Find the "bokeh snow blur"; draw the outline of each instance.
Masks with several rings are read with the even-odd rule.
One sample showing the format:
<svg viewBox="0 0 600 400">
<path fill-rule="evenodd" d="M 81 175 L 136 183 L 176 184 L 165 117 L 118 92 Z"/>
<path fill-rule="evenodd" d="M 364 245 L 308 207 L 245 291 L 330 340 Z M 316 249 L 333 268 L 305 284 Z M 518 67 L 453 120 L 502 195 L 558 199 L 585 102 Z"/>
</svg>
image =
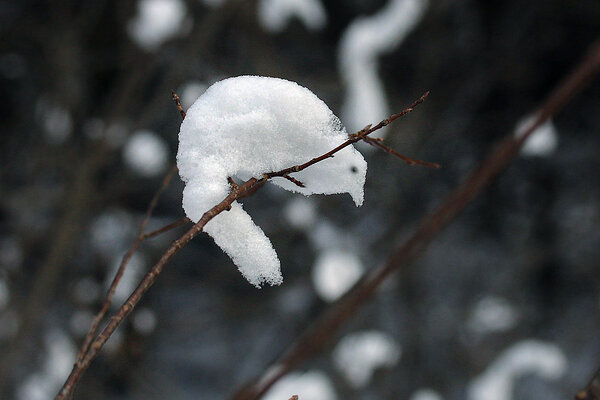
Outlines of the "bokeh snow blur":
<svg viewBox="0 0 600 400">
<path fill-rule="evenodd" d="M 304 196 L 269 184 L 239 203 L 278 253 L 283 284 L 256 290 L 208 235 L 200 233 L 172 259 L 150 290 L 108 342 L 77 388 L 76 399 L 227 399 L 279 357 L 302 332 L 375 269 L 405 262 L 394 254 L 432 210 L 483 161 L 500 138 L 519 138 L 535 119 L 546 95 L 581 57 L 598 32 L 599 0 L 507 0 L 500 2 L 472 2 L 461 0 L 186 0 L 84 1 L 21 0 L 0 4 L 0 324 L 0 399 L 52 399 L 62 382 L 154 195 L 175 163 L 181 117 L 170 96 L 175 89 L 185 111 L 216 82 L 239 75 L 278 76 L 311 90 L 351 133 L 404 108 L 430 89 L 430 97 L 410 114 L 374 134 L 403 155 L 442 164 L 438 171 L 409 165 L 365 143 L 359 149 L 368 163 L 362 207 L 356 207 L 350 194 Z M 297 366 L 266 395 L 266 399 L 309 399 L 515 400 L 572 398 L 598 368 L 600 320 L 600 188 L 597 184 L 600 167 L 600 90 L 597 79 L 558 115 L 540 126 L 527 140 L 518 158 L 443 232 L 439 233 L 415 263 L 389 275 L 383 284 L 316 355 Z M 307 156 L 299 142 L 310 135 L 264 143 L 265 130 L 280 138 L 294 133 L 277 131 L 256 108 L 256 99 L 235 97 L 229 103 L 233 120 L 244 106 L 263 125 L 242 120 L 229 135 L 246 143 L 245 152 L 267 163 L 277 148 Z M 110 311 L 114 312 L 173 241 L 192 225 L 187 224 L 142 242 L 125 273 Z M 145 232 L 156 230 L 185 216 L 182 204 L 184 184 L 176 174 L 157 202 Z M 209 140 L 208 149 L 229 156 L 240 149 L 219 137 L 213 128 L 223 125 L 211 116 L 194 122 Z M 278 118 L 308 127 L 311 115 L 300 100 Z M 335 175 L 313 170 L 331 186 L 339 183 Z M 239 183 L 261 169 L 232 177 Z M 272 95 L 254 87 L 255 98 Z M 230 188 L 226 181 L 218 183 L 225 194 Z"/>
</svg>

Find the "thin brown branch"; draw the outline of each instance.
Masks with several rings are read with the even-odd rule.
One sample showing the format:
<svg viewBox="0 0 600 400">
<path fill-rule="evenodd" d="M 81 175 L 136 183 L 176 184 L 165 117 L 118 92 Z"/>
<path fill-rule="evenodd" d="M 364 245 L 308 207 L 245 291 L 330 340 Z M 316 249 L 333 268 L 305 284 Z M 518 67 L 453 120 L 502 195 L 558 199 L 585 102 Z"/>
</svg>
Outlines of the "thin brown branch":
<svg viewBox="0 0 600 400">
<path fill-rule="evenodd" d="M 163 227 L 151 232 L 143 234 L 140 238 L 142 239 L 140 240 L 145 240 L 154 237 L 171 230 L 191 221 L 188 217 L 184 217 L 171 223 Z"/>
<path fill-rule="evenodd" d="M 109 288 L 104 302 L 101 309 L 94 318 L 77 356 L 77 363 L 81 362 L 88 350 L 90 345 L 96 334 L 99 325 L 112 303 L 112 299 L 129 261 L 143 240 L 155 236 L 168 230 L 155 233 L 155 232 L 145 235 L 144 231 L 149 220 L 157 204 L 160 197 L 170 183 L 173 177 L 177 173 L 178 169 L 175 164 L 164 178 L 158 190 L 156 191 L 147 208 L 144 216 L 138 228 L 136 238 L 124 256 Z M 183 120 L 186 115 L 181 106 L 180 100 L 176 92 L 172 89 L 172 96 L 180 113 Z"/>
<path fill-rule="evenodd" d="M 160 187 L 154 195 L 138 228 L 136 238 L 126 253 L 123 257 L 118 269 L 109 288 L 104 302 L 101 309 L 94 318 L 78 354 L 77 359 L 77 363 L 81 362 L 89 348 L 97 332 L 98 327 L 111 305 L 117 287 L 125 271 L 127 265 L 134 253 L 145 238 L 143 233 L 151 215 L 158 202 L 159 197 L 167 187 L 177 171 L 177 167 L 175 165 L 164 178 Z"/>
<path fill-rule="evenodd" d="M 186 115 L 186 113 L 183 108 L 179 97 L 175 90 L 171 90 L 172 96 L 173 101 L 174 101 L 177 108 L 180 114 L 182 119 L 185 119 Z"/>
<path fill-rule="evenodd" d="M 373 146 L 379 147 L 389 154 L 393 155 L 410 165 L 419 165 L 424 166 L 429 168 L 440 169 L 440 164 L 436 163 L 426 162 L 421 160 L 415 159 L 410 158 L 399 153 L 391 147 L 384 144 L 383 139 L 377 138 L 364 137 L 363 141 Z"/>
<path fill-rule="evenodd" d="M 243 386 L 234 396 L 234 400 L 257 400 L 276 382 L 294 368 L 320 351 L 332 338 L 344 323 L 350 319 L 375 293 L 382 282 L 394 272 L 398 271 L 406 273 L 410 265 L 428 246 L 435 236 L 454 220 L 456 216 L 516 158 L 522 145 L 532 132 L 550 117 L 556 114 L 584 88 L 600 70 L 600 39 L 591 46 L 588 54 L 578 66 L 560 83 L 543 104 L 536 120 L 518 140 L 511 133 L 496 146 L 487 159 L 456 189 L 451 193 L 434 212 L 424 218 L 416 232 L 391 256 L 387 264 L 372 270 L 364 277 L 341 299 L 332 306 L 306 331 L 277 360 L 252 382 Z"/>
<path fill-rule="evenodd" d="M 586 387 L 577 393 L 574 400 L 600 400 L 600 369 L 596 371 L 596 372 Z"/>
<path fill-rule="evenodd" d="M 305 186 L 302 182 L 288 175 L 283 175 L 283 179 L 284 178 L 293 183 L 299 187 L 304 188 Z"/>
<path fill-rule="evenodd" d="M 239 199 L 246 197 L 262 187 L 267 180 L 273 177 L 283 177 L 293 172 L 299 172 L 323 160 L 334 156 L 334 154 L 353 143 L 363 139 L 367 135 L 387 125 L 393 121 L 410 112 L 428 96 L 429 91 L 406 109 L 380 122 L 374 127 L 368 127 L 351 136 L 348 140 L 330 151 L 303 164 L 266 174 L 260 179 L 252 178 L 230 192 L 225 199 L 204 214 L 198 222 L 181 237 L 173 242 L 167 249 L 160 259 L 143 278 L 139 285 L 111 319 L 107 325 L 89 345 L 81 358 L 77 360 L 67 380 L 56 397 L 56 400 L 64 400 L 71 395 L 77 382 L 109 338 L 124 319 L 133 309 L 147 290 L 151 287 L 169 260 L 184 246 L 196 236 L 211 219 L 222 212 L 230 209 L 233 202 Z M 125 257 L 115 279 L 117 283 L 127 262 L 140 243 L 140 234 Z M 103 311 L 106 312 L 108 299 L 112 299 L 113 290 L 107 297 Z M 97 329 L 97 324 L 95 318 L 93 328 Z"/>
</svg>

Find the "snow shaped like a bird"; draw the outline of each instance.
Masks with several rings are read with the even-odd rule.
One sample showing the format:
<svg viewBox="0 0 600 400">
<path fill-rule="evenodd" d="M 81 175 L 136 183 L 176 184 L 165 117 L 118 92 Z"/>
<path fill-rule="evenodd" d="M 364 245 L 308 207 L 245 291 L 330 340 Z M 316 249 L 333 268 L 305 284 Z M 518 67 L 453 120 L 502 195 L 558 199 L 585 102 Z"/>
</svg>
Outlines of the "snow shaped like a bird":
<svg viewBox="0 0 600 400">
<path fill-rule="evenodd" d="M 188 218 L 197 223 L 204 213 L 223 200 L 231 190 L 227 177 L 245 180 L 306 162 L 331 150 L 348 139 L 347 131 L 325 103 L 309 90 L 293 82 L 281 79 L 255 76 L 240 76 L 219 81 L 207 89 L 189 109 L 180 129 L 177 162 L 180 175 L 185 184 L 183 195 L 183 207 Z M 274 285 L 282 283 L 279 261 L 270 241 L 238 202 L 233 202 L 231 210 L 220 213 L 203 228 L 231 258 L 248 281 L 258 287 L 265 282 Z M 291 175 L 304 184 L 303 188 L 283 178 L 273 178 L 271 182 L 288 190 L 308 195 L 319 194 L 350 193 L 357 206 L 361 206 L 367 165 L 362 155 L 350 145 L 333 156 Z"/>
</svg>

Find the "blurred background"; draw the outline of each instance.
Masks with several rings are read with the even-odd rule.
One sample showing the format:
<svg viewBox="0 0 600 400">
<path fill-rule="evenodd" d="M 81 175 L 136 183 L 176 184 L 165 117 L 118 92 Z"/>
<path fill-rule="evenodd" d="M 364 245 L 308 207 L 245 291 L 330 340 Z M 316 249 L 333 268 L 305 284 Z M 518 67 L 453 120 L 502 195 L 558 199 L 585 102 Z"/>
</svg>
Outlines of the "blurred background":
<svg viewBox="0 0 600 400">
<path fill-rule="evenodd" d="M 599 0 L 269 0 L 1 1 L 0 8 L 0 399 L 52 399 L 68 374 L 77 351 L 118 264 L 131 242 L 148 204 L 175 159 L 180 118 L 169 89 L 177 90 L 186 108 L 213 82 L 230 76 L 254 74 L 287 78 L 313 90 L 352 132 L 406 106 L 429 89 L 432 93 L 423 106 L 385 130 L 386 142 L 405 155 L 443 164 L 439 171 L 409 165 L 365 145 L 360 147 L 369 164 L 364 205 L 357 209 L 348 195 L 303 197 L 269 185 L 244 202 L 244 206 L 271 239 L 282 263 L 284 284 L 258 290 L 245 281 L 227 256 L 204 234 L 195 239 L 176 256 L 80 381 L 76 399 L 226 399 L 277 357 L 302 330 L 368 270 L 383 263 L 419 223 L 484 158 L 495 141 L 520 129 L 557 81 L 569 71 L 600 32 Z M 282 380 L 265 398 L 285 400 L 297 393 L 301 400 L 366 399 L 456 400 L 567 399 L 584 386 L 600 363 L 600 189 L 598 182 L 600 167 L 600 83 L 596 81 L 556 119 L 540 128 L 527 143 L 519 159 L 440 236 L 403 279 L 393 275 L 379 292 L 344 328 L 329 348 Z M 171 242 L 183 232 L 182 228 L 145 242 L 132 260 L 116 297 L 119 305 Z M 175 178 L 159 202 L 147 230 L 153 230 L 184 216 L 181 206 L 182 183 Z"/>
</svg>

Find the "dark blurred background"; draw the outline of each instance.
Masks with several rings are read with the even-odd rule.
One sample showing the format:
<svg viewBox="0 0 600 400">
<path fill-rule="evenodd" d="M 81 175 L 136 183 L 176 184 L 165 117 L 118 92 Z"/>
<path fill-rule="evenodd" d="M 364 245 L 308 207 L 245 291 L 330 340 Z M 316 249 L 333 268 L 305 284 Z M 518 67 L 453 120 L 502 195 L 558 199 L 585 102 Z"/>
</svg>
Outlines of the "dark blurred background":
<svg viewBox="0 0 600 400">
<path fill-rule="evenodd" d="M 175 88 L 187 108 L 211 83 L 230 76 L 254 74 L 287 78 L 309 88 L 328 104 L 351 131 L 403 108 L 429 89 L 432 95 L 416 111 L 388 128 L 385 141 L 403 154 L 443 164 L 440 170 L 411 167 L 386 154 L 361 147 L 368 162 L 365 205 L 357 209 L 348 195 L 303 197 L 271 187 L 244 201 L 245 207 L 271 239 L 283 265 L 284 284 L 257 290 L 245 281 L 227 256 L 206 236 L 198 237 L 178 254 L 81 380 L 76 399 L 226 399 L 240 385 L 261 372 L 303 329 L 366 270 L 382 264 L 425 215 L 483 159 L 495 141 L 518 128 L 600 32 L 599 0 L 470 1 L 466 0 L 207 0 L 71 1 L 0 1 L 0 399 L 52 399 L 68 374 L 78 348 L 119 261 L 131 242 L 149 201 L 175 159 L 180 118 L 169 91 Z M 330 349 L 302 366 L 266 397 L 284 400 L 297 393 L 301 400 L 359 399 L 470 400 L 568 399 L 585 384 L 600 362 L 600 189 L 598 181 L 600 166 L 600 85 L 597 81 L 530 140 L 520 158 L 437 239 L 408 275 L 390 278 L 375 298 L 349 322 Z M 119 304 L 182 229 L 145 242 L 132 262 L 117 296 Z M 152 230 L 182 217 L 180 180 L 175 179 L 159 202 L 148 228 Z"/>
</svg>

